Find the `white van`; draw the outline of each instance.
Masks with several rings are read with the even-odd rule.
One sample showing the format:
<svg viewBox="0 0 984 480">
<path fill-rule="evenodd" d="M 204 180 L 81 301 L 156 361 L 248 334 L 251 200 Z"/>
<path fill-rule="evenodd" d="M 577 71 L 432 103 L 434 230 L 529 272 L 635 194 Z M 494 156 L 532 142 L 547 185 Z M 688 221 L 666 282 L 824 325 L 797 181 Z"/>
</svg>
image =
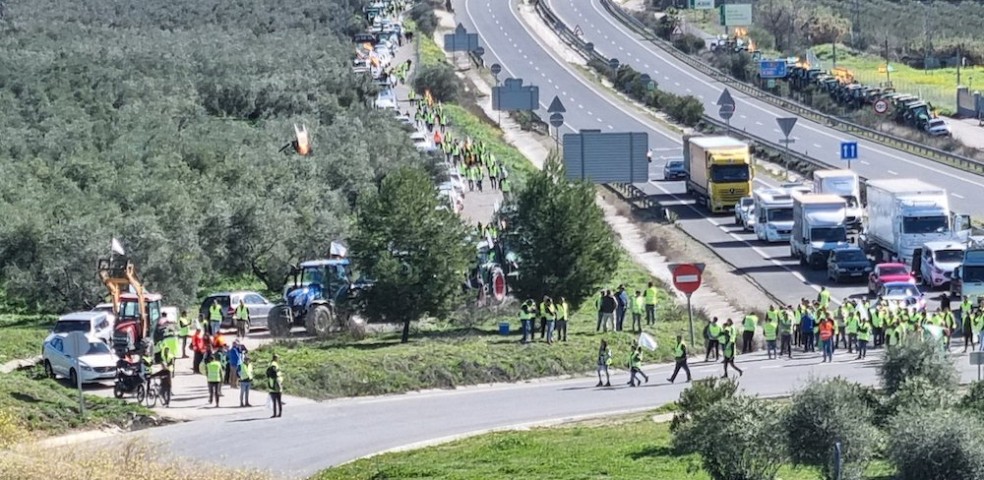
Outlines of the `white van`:
<svg viewBox="0 0 984 480">
<path fill-rule="evenodd" d="M 954 241 L 935 241 L 925 243 L 921 249 L 919 271 L 922 282 L 929 288 L 938 288 L 950 283 L 954 269 L 962 264 L 967 245 Z"/>
</svg>

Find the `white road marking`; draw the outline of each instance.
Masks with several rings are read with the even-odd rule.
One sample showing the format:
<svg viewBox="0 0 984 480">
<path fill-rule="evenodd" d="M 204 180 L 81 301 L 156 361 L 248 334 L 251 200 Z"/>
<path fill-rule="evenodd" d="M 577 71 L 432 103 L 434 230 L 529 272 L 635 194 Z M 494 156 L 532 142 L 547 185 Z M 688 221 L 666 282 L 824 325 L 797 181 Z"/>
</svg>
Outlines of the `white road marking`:
<svg viewBox="0 0 984 480">
<path fill-rule="evenodd" d="M 894 175 L 898 175 L 898 173 L 892 170 L 887 170 L 886 169 L 887 173 Z"/>
<path fill-rule="evenodd" d="M 964 199 L 965 197 L 959 194 L 953 193 L 950 194 L 955 197 L 960 199 Z"/>
<path fill-rule="evenodd" d="M 860 162 L 861 163 L 865 165 L 870 165 L 870 162 L 863 160 L 859 160 Z"/>
<path fill-rule="evenodd" d="M 818 148 L 822 148 L 822 146 L 820 144 L 814 143 L 813 146 Z"/>
</svg>

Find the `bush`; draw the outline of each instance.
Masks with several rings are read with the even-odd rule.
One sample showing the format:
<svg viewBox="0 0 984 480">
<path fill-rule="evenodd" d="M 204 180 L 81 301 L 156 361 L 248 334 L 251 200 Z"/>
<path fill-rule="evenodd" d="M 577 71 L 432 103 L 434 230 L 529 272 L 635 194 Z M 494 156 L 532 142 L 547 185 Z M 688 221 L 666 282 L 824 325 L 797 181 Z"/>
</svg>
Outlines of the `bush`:
<svg viewBox="0 0 984 480">
<path fill-rule="evenodd" d="M 945 355 L 937 342 L 909 341 L 901 345 L 887 350 L 882 364 L 879 370 L 883 390 L 886 394 L 891 395 L 898 391 L 906 380 L 916 377 L 924 377 L 931 384 L 950 392 L 955 390 L 958 380 L 956 369 L 953 364 Z"/>
<path fill-rule="evenodd" d="M 958 405 L 960 409 L 978 416 L 984 421 L 984 381 L 976 381 L 971 384 L 967 392 L 960 400 Z"/>
<path fill-rule="evenodd" d="M 438 20 L 434 12 L 433 6 L 428 2 L 424 1 L 417 4 L 408 12 L 410 17 L 416 25 L 418 33 L 429 38 L 433 36 L 435 30 L 438 24 Z"/>
<path fill-rule="evenodd" d="M 859 385 L 838 377 L 817 383 L 811 382 L 810 386 L 794 395 L 790 407 L 782 420 L 782 429 L 786 436 L 786 445 L 791 458 L 795 464 L 817 466 L 826 478 L 832 478 L 834 469 L 834 449 L 837 442 L 841 443 L 844 468 L 842 473 L 845 480 L 860 479 L 866 466 L 874 454 L 878 432 L 872 424 L 874 413 L 869 403 L 867 390 Z"/>
<path fill-rule="evenodd" d="M 924 411 L 936 409 L 946 409 L 955 405 L 957 400 L 953 392 L 932 383 L 926 377 L 918 376 L 904 380 L 899 388 L 886 402 L 884 416 L 886 420 L 890 417 L 900 414 L 907 417 L 914 411 Z"/>
<path fill-rule="evenodd" d="M 435 65 L 426 65 L 422 67 L 415 77 L 413 83 L 414 89 L 421 95 L 428 89 L 435 100 L 445 103 L 452 103 L 457 100 L 459 89 L 459 83 L 451 66 L 446 64 L 439 64 Z"/>
<path fill-rule="evenodd" d="M 693 445 L 701 457 L 701 465 L 713 480 L 773 480 L 785 458 L 779 421 L 781 414 L 779 404 L 742 395 L 723 401 L 715 402 L 695 414 L 691 426 L 678 434 L 686 444 Z"/>
<path fill-rule="evenodd" d="M 699 123 L 704 113 L 704 106 L 700 100 L 693 96 L 689 95 L 682 97 L 677 97 L 672 109 L 667 111 L 674 119 L 687 126 L 692 127 Z"/>
<path fill-rule="evenodd" d="M 984 448 L 984 428 L 978 420 L 968 418 L 952 411 L 935 410 L 931 411 L 918 411 L 910 415 L 901 415 L 895 418 L 889 428 L 889 437 L 886 456 L 896 468 L 898 480 L 973 480 L 984 478 L 984 457 L 980 456 Z"/>
<path fill-rule="evenodd" d="M 697 446 L 680 443 L 688 436 L 680 434 L 692 426 L 694 417 L 700 413 L 705 411 L 717 402 L 733 399 L 738 391 L 738 383 L 729 378 L 710 377 L 697 380 L 688 388 L 680 394 L 680 399 L 676 401 L 678 410 L 673 416 L 673 420 L 670 424 L 670 432 L 674 433 L 673 442 L 673 448 L 682 453 L 692 453 Z"/>
<path fill-rule="evenodd" d="M 673 45 L 679 50 L 687 54 L 695 54 L 707 47 L 704 39 L 688 33 L 673 41 Z"/>
</svg>

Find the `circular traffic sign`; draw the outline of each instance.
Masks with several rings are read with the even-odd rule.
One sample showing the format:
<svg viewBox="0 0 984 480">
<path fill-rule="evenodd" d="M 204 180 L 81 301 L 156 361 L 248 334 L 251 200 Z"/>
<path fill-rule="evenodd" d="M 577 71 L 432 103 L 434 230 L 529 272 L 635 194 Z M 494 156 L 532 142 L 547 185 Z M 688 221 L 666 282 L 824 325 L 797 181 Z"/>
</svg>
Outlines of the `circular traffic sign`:
<svg viewBox="0 0 984 480">
<path fill-rule="evenodd" d="M 586 43 L 585 43 L 583 48 L 588 52 L 592 52 L 594 49 L 594 44 L 590 42 Z"/>
<path fill-rule="evenodd" d="M 609 67 L 614 70 L 619 68 L 620 64 L 619 60 L 617 58 L 613 58 L 609 60 Z"/>
<path fill-rule="evenodd" d="M 674 267 L 672 273 L 674 286 L 680 291 L 688 295 L 692 294 L 700 287 L 702 278 L 701 271 L 695 264 L 681 264 Z"/>
<path fill-rule="evenodd" d="M 648 84 L 651 80 L 650 74 L 646 74 L 644 73 L 640 75 L 640 81 L 644 84 Z"/>
<path fill-rule="evenodd" d="M 556 128 L 558 128 L 564 124 L 564 118 L 562 114 L 558 113 L 554 113 L 550 115 L 549 120 L 550 125 Z"/>
<path fill-rule="evenodd" d="M 726 120 L 730 120 L 733 116 L 735 111 L 735 105 L 731 104 L 725 104 L 719 106 L 719 115 L 722 119 Z"/>
<path fill-rule="evenodd" d="M 479 46 L 479 47 L 474 50 L 473 52 L 476 56 L 480 57 L 484 55 L 485 51 L 484 47 Z"/>
<path fill-rule="evenodd" d="M 889 104 L 887 100 L 883 99 L 880 99 L 873 103 L 873 108 L 876 114 L 883 114 L 887 112 L 889 108 Z"/>
<path fill-rule="evenodd" d="M 496 63 L 491 65 L 490 70 L 493 75 L 497 75 L 501 72 L 502 68 L 500 64 Z"/>
</svg>

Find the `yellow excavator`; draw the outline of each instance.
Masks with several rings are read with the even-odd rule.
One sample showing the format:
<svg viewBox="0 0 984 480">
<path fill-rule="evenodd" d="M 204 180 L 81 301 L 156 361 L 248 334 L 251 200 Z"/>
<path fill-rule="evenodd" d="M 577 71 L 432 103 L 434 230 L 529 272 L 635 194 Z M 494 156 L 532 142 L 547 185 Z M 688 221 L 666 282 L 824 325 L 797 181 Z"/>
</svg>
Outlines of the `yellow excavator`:
<svg viewBox="0 0 984 480">
<path fill-rule="evenodd" d="M 97 264 L 98 276 L 110 293 L 115 319 L 113 342 L 114 351 L 122 358 L 134 354 L 143 355 L 152 354 L 152 335 L 161 316 L 162 297 L 158 294 L 146 292 L 136 273 L 136 269 L 130 258 L 125 255 L 115 253 L 108 258 L 99 259 Z"/>
</svg>

